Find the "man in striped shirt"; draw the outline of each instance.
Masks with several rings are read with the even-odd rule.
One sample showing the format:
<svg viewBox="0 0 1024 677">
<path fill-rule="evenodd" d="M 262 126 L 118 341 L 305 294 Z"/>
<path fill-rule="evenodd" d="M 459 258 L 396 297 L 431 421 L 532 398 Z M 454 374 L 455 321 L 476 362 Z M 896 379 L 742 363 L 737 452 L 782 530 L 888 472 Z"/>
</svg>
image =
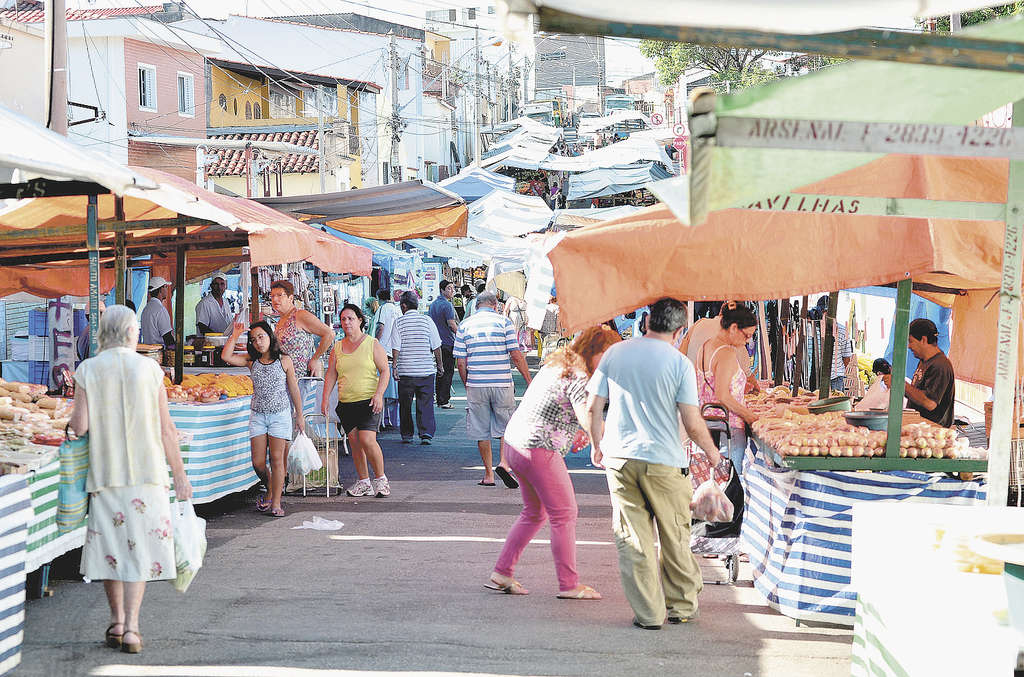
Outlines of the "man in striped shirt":
<svg viewBox="0 0 1024 677">
<path fill-rule="evenodd" d="M 513 324 L 510 320 L 496 312 L 497 300 L 495 294 L 485 291 L 476 297 L 476 309 L 473 315 L 462 322 L 457 333 L 453 352 L 461 379 L 466 386 L 468 410 L 467 415 L 467 431 L 469 438 L 477 441 L 485 472 L 481 485 L 494 486 L 491 439 L 498 439 L 500 455 L 499 465 L 507 471 L 500 442 L 510 418 L 516 407 L 514 387 L 509 362 L 510 358 L 529 385 L 531 378 L 525 357 L 520 349 Z"/>
<path fill-rule="evenodd" d="M 418 296 L 411 290 L 403 293 L 400 300 L 401 316 L 395 320 L 389 346 L 385 346 L 393 351 L 394 376 L 398 382 L 400 419 L 400 429 L 403 443 L 411 443 L 414 433 L 412 414 L 413 399 L 416 404 L 416 427 L 423 445 L 430 445 L 436 429 L 433 400 L 435 391 L 435 377 L 443 375 L 443 363 L 440 349 L 441 341 L 433 320 L 428 316 L 418 312 Z"/>
</svg>

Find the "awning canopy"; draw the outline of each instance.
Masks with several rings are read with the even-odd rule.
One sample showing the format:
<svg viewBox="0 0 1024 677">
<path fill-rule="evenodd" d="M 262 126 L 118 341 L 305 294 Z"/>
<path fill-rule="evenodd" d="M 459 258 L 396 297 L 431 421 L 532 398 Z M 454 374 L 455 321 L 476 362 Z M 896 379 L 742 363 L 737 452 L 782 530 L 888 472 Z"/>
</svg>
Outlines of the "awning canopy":
<svg viewBox="0 0 1024 677">
<path fill-rule="evenodd" d="M 552 216 L 551 225 L 554 230 L 568 230 L 624 217 L 639 211 L 639 207 L 627 205 L 613 207 L 599 208 L 581 208 L 559 209 L 554 211 Z"/>
<path fill-rule="evenodd" d="M 348 243 L 369 249 L 372 253 L 373 264 L 391 270 L 397 262 L 408 263 L 417 258 L 417 254 L 401 250 L 383 241 L 368 239 L 344 233 L 328 226 L 322 226 L 324 231 Z"/>
<path fill-rule="evenodd" d="M 482 158 L 481 165 L 488 167 L 512 167 L 537 170 L 577 172 L 644 161 L 659 162 L 666 167 L 672 167 L 673 163 L 657 136 L 641 132 L 621 141 L 574 156 L 564 156 L 551 153 L 551 144 L 516 139 L 496 150 L 493 156 Z"/>
<path fill-rule="evenodd" d="M 463 198 L 467 203 L 471 203 L 485 196 L 494 190 L 512 191 L 515 184 L 515 179 L 478 167 L 472 166 L 462 170 L 457 175 L 441 181 L 439 185 Z"/>
<path fill-rule="evenodd" d="M 587 134 L 594 134 L 604 129 L 618 125 L 633 122 L 643 122 L 647 127 L 651 127 L 651 122 L 649 117 L 645 114 L 639 111 L 631 110 L 617 110 L 608 115 L 594 118 L 583 118 L 580 122 L 578 129 L 578 134 L 582 135 Z"/>
<path fill-rule="evenodd" d="M 412 239 L 404 241 L 406 244 L 423 252 L 428 256 L 449 259 L 449 265 L 455 268 L 472 268 L 482 265 L 485 261 L 485 257 L 481 255 L 442 241 L 431 239 Z M 476 244 L 475 239 L 472 243 Z"/>
<path fill-rule="evenodd" d="M 100 195 L 96 201 L 101 258 L 111 258 L 117 231 L 123 232 L 129 254 L 170 252 L 179 244 L 190 250 L 188 273 L 191 277 L 243 258 L 242 247 L 249 247 L 249 260 L 255 266 L 307 261 L 326 271 L 367 275 L 371 272 L 371 252 L 366 248 L 350 245 L 279 212 L 249 200 L 215 194 L 174 175 L 150 168 L 134 167 L 130 170 L 159 186 L 153 190 L 126 189 L 123 201 L 123 219 L 117 212 L 114 195 Z M 80 196 L 21 199 L 0 211 L 0 295 L 24 290 L 42 296 L 88 294 L 85 239 L 87 197 Z M 107 290 L 113 282 L 113 271 L 102 271 L 102 286 Z"/>
<path fill-rule="evenodd" d="M 941 289 L 985 289 L 999 284 L 1003 227 L 997 222 L 971 222 L 795 212 L 759 212 L 747 210 L 724 210 L 710 214 L 706 227 L 685 228 L 664 205 L 659 205 L 620 220 L 583 228 L 567 234 L 550 253 L 564 326 L 575 331 L 668 296 L 684 300 L 762 300 L 895 282 L 906 278 Z"/>
<path fill-rule="evenodd" d="M 550 222 L 551 210 L 542 198 L 532 195 L 522 195 L 496 190 L 470 205 L 468 235 L 477 240 L 499 243 L 508 239 L 545 229 Z"/>
<path fill-rule="evenodd" d="M 258 202 L 274 209 L 290 214 L 303 221 L 326 225 L 346 233 L 370 239 L 385 240 L 398 240 L 435 235 L 446 237 L 460 237 L 466 235 L 467 213 L 464 199 L 435 184 L 417 180 L 341 192 L 285 197 L 259 198 Z"/>
<path fill-rule="evenodd" d="M 570 176 L 567 199 L 571 201 L 587 199 L 633 191 L 646 187 L 650 183 L 668 178 L 673 175 L 661 165 L 652 161 L 626 165 L 619 165 L 591 170 Z"/>
<path fill-rule="evenodd" d="M 6 175 L 17 170 L 16 182 L 39 177 L 57 180 L 71 180 L 95 183 L 118 195 L 122 195 L 130 188 L 152 188 L 156 185 L 139 174 L 101 154 L 89 150 L 71 142 L 65 137 L 55 133 L 5 108 L 0 107 L 0 128 L 4 141 L 0 148 L 0 174 L 5 182 L 11 181 Z"/>
</svg>

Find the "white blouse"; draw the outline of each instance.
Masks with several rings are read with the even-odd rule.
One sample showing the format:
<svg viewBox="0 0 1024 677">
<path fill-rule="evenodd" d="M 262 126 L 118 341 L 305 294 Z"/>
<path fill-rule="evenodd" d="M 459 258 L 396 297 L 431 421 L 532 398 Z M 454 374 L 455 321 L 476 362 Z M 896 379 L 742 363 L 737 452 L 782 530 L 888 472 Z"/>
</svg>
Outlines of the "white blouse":
<svg viewBox="0 0 1024 677">
<path fill-rule="evenodd" d="M 153 484 L 170 486 L 170 478 L 162 442 L 159 403 L 159 396 L 164 376 L 160 366 L 153 360 L 124 347 L 117 347 L 105 350 L 79 364 L 74 376 L 77 386 L 85 389 L 88 401 L 89 425 L 89 470 L 86 490 L 91 493 L 110 488 Z"/>
</svg>

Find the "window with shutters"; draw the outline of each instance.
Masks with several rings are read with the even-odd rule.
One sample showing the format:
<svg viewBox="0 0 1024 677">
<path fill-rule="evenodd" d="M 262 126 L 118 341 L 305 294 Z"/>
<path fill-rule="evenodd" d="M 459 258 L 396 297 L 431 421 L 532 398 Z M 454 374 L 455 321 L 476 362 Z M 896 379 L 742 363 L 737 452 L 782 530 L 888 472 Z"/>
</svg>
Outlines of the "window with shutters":
<svg viewBox="0 0 1024 677">
<path fill-rule="evenodd" d="M 257 102 L 253 107 L 253 115 L 254 119 L 262 119 L 262 114 L 261 105 Z"/>
<path fill-rule="evenodd" d="M 251 102 L 247 101 L 245 105 L 245 118 L 248 119 L 252 119 L 252 109 Z"/>
<path fill-rule="evenodd" d="M 226 112 L 228 108 L 226 96 L 223 94 L 219 94 L 218 102 L 222 110 Z"/>
<path fill-rule="evenodd" d="M 469 20 L 475 20 L 476 18 L 476 9 L 474 8 L 467 8 L 466 12 L 468 21 Z"/>
<path fill-rule="evenodd" d="M 139 63 L 138 68 L 139 94 L 139 106 L 140 110 L 153 111 L 157 111 L 156 70 L 155 66 Z"/>
<path fill-rule="evenodd" d="M 195 80 L 193 75 L 188 73 L 178 72 L 177 77 L 178 111 L 179 116 L 188 117 L 195 117 L 195 102 L 194 98 Z"/>
<path fill-rule="evenodd" d="M 457 10 L 451 8 L 448 12 L 448 21 L 451 22 L 455 22 L 457 18 Z"/>
</svg>

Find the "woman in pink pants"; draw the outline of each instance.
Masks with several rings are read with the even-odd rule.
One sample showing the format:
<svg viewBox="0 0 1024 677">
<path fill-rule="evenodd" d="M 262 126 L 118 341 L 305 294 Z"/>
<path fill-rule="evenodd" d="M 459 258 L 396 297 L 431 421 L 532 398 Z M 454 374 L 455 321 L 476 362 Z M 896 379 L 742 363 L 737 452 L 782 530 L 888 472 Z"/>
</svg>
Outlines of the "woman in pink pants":
<svg viewBox="0 0 1024 677">
<path fill-rule="evenodd" d="M 529 387 L 520 405 L 507 425 L 504 438 L 505 457 L 518 478 L 525 506 L 509 533 L 496 565 L 485 587 L 509 594 L 529 594 L 513 576 L 514 568 L 522 552 L 548 519 L 551 525 L 551 545 L 559 586 L 558 598 L 598 600 L 602 596 L 591 587 L 580 583 L 576 569 L 575 538 L 577 507 L 573 486 L 564 461 L 565 454 L 586 444 L 581 421 L 585 421 L 586 384 L 607 348 L 621 339 L 615 331 L 603 326 L 586 329 L 567 347 L 550 356 Z"/>
</svg>

